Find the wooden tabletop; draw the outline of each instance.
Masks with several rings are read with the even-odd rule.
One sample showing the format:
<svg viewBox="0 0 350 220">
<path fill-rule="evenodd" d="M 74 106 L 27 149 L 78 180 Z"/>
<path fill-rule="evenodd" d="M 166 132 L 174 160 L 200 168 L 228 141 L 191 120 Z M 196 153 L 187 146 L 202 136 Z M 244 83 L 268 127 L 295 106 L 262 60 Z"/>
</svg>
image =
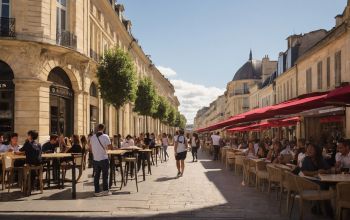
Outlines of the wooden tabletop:
<svg viewBox="0 0 350 220">
<path fill-rule="evenodd" d="M 318 176 L 320 180 L 320 181 L 325 182 L 350 182 L 350 174 L 319 174 Z"/>
<path fill-rule="evenodd" d="M 48 159 L 63 158 L 71 157 L 73 155 L 70 153 L 44 153 L 43 155 L 42 153 L 42 158 Z M 15 160 L 26 159 L 26 156 L 24 155 L 20 155 L 14 154 L 10 156 L 13 157 L 11 158 Z M 0 156 L 4 155 L 6 153 L 0 153 Z M 0 159 L 1 161 L 1 156 Z"/>
<path fill-rule="evenodd" d="M 107 154 L 112 155 L 122 155 L 126 153 L 128 151 L 124 150 L 109 150 L 108 149 Z"/>
<path fill-rule="evenodd" d="M 137 146 L 132 146 L 128 147 L 120 148 L 120 150 L 141 150 L 143 149 Z"/>
<path fill-rule="evenodd" d="M 141 149 L 143 150 L 139 150 L 139 152 L 152 152 L 152 150 L 150 149 Z"/>
</svg>

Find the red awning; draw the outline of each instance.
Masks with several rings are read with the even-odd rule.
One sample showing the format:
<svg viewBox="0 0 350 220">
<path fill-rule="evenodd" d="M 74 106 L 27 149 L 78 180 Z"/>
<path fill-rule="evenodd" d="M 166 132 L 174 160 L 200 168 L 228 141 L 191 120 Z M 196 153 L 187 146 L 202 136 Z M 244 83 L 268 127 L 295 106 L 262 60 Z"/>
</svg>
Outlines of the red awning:
<svg viewBox="0 0 350 220">
<path fill-rule="evenodd" d="M 350 104 L 350 85 L 346 85 L 348 86 L 345 86 L 335 89 L 328 94 L 326 98 L 326 101 L 332 103 L 349 104 Z"/>
<path fill-rule="evenodd" d="M 345 120 L 344 116 L 340 116 L 339 115 L 335 116 L 332 116 L 324 117 L 319 120 L 321 124 L 322 123 L 326 123 L 337 122 L 343 122 Z"/>
</svg>

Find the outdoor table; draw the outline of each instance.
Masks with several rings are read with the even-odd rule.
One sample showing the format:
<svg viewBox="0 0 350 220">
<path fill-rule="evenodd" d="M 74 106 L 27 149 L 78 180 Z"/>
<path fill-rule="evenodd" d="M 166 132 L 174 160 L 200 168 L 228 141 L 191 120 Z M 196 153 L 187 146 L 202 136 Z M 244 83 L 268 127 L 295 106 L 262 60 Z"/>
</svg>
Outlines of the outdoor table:
<svg viewBox="0 0 350 220">
<path fill-rule="evenodd" d="M 318 177 L 319 177 L 319 181 L 324 182 L 331 182 L 335 183 L 340 182 L 350 182 L 350 174 L 319 174 Z"/>
<path fill-rule="evenodd" d="M 52 160 L 58 160 L 58 162 L 59 166 L 61 165 L 61 159 L 66 158 L 72 157 L 72 154 L 70 153 L 43 153 L 42 156 L 43 159 Z M 61 181 L 60 176 L 60 166 L 57 170 L 58 182 L 58 188 L 64 188 L 64 182 L 63 177 Z M 48 186 L 50 189 L 50 163 L 48 163 L 48 175 L 49 173 L 48 180 Z M 73 160 L 74 171 L 75 173 L 75 168 L 74 157 Z M 72 185 L 73 183 L 73 178 L 72 180 Z M 73 167 L 72 168 L 73 170 Z"/>
<path fill-rule="evenodd" d="M 124 150 L 109 150 L 108 149 L 107 154 L 111 156 L 110 167 L 110 173 L 109 184 L 109 188 L 111 188 L 113 180 L 114 180 L 114 185 L 116 185 L 115 176 L 115 163 L 114 156 L 117 156 L 120 163 L 121 163 L 122 163 L 122 155 L 123 155 L 128 151 Z M 120 189 L 122 189 L 122 186 L 124 182 L 124 177 L 122 165 L 120 166 L 122 179 Z"/>
<path fill-rule="evenodd" d="M 131 147 L 126 147 L 120 148 L 120 150 L 135 151 L 136 151 L 144 149 L 137 146 L 129 146 Z"/>
<path fill-rule="evenodd" d="M 287 171 L 292 171 L 292 168 L 289 166 L 282 164 L 272 164 L 276 167 Z"/>
</svg>

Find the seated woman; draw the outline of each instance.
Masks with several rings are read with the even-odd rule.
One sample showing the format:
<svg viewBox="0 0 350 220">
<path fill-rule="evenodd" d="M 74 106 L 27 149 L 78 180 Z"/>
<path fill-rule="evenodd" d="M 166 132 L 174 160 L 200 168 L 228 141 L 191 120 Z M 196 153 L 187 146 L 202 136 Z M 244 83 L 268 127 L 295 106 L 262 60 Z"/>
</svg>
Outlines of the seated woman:
<svg viewBox="0 0 350 220">
<path fill-rule="evenodd" d="M 259 158 L 265 158 L 267 157 L 268 151 L 267 151 L 265 143 L 261 142 L 260 141 L 258 151 L 256 156 Z"/>
<path fill-rule="evenodd" d="M 245 149 L 244 154 L 245 156 L 246 154 L 247 158 L 256 158 L 255 153 L 254 144 L 253 142 L 249 142 L 248 147 L 249 148 Z"/>
<path fill-rule="evenodd" d="M 272 149 L 269 152 L 267 156 L 267 160 L 269 160 L 273 163 L 279 163 L 279 161 L 281 150 L 282 147 L 280 142 L 277 140 L 275 140 L 272 145 Z"/>
<path fill-rule="evenodd" d="M 135 143 L 132 137 L 130 136 L 132 135 L 127 135 L 127 136 L 126 138 L 122 144 L 122 148 L 126 148 L 130 147 L 135 146 Z"/>
<path fill-rule="evenodd" d="M 302 163 L 301 170 L 305 176 L 316 176 L 319 174 L 329 173 L 330 172 L 330 168 L 322 156 L 322 149 L 311 143 L 307 146 L 306 152 L 306 156 L 303 161 Z"/>
<path fill-rule="evenodd" d="M 294 164 L 298 166 L 300 169 L 302 165 L 302 163 L 306 155 L 305 153 L 306 151 L 305 144 L 305 140 L 303 139 L 299 139 L 297 143 L 297 144 L 294 156 Z"/>
<path fill-rule="evenodd" d="M 80 143 L 79 136 L 80 135 L 75 135 L 75 133 L 72 137 L 72 147 L 66 150 L 68 151 L 65 152 L 70 153 L 74 153 L 79 154 L 77 153 L 82 153 L 82 147 Z"/>
</svg>

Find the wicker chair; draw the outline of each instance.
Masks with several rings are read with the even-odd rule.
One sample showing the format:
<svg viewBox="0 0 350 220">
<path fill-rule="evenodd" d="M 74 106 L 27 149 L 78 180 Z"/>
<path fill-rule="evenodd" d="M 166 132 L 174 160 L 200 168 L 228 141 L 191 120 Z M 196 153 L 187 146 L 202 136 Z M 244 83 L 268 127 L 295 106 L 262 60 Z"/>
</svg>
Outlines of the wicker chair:
<svg viewBox="0 0 350 220">
<path fill-rule="evenodd" d="M 266 167 L 266 162 L 262 161 L 257 161 L 255 165 L 256 165 L 256 185 L 258 190 L 259 190 L 262 182 L 263 181 L 265 180 L 268 181 L 268 173 Z M 263 187 L 261 191 L 263 192 Z"/>
<path fill-rule="evenodd" d="M 338 183 L 336 189 L 337 189 L 336 206 L 337 207 L 336 210 L 337 220 L 341 220 L 342 218 L 342 212 L 343 208 L 345 208 L 350 209 L 350 183 L 349 183 L 343 182 L 345 183 Z"/>
<path fill-rule="evenodd" d="M 270 164 L 266 165 L 266 166 L 268 174 L 268 193 L 270 193 L 273 186 L 278 189 L 279 188 L 281 187 L 281 172 L 279 168 L 276 168 L 273 164 Z M 276 199 L 278 199 L 278 190 L 276 190 Z"/>
<path fill-rule="evenodd" d="M 335 196 L 335 194 L 333 190 L 321 190 L 319 185 L 303 177 L 298 176 L 294 175 L 294 181 L 298 192 L 299 198 L 299 219 L 301 220 L 303 219 L 304 209 L 304 201 L 317 201 L 332 200 Z"/>
<path fill-rule="evenodd" d="M 287 191 L 286 206 L 287 212 L 290 216 L 291 215 L 290 202 L 292 198 L 292 204 L 294 204 L 294 201 L 298 191 L 296 184 L 294 180 L 295 176 L 294 174 L 288 171 L 284 171 L 284 177 L 282 181 L 282 189 L 284 189 Z"/>
<path fill-rule="evenodd" d="M 32 173 L 35 173 L 38 179 L 40 190 L 41 195 L 43 192 L 43 166 L 41 165 L 36 165 L 38 166 L 33 165 L 25 164 L 24 169 L 24 181 L 23 190 L 26 196 L 32 195 L 31 194 L 32 188 Z"/>
<path fill-rule="evenodd" d="M 249 171 L 248 169 L 249 173 L 248 171 L 249 176 L 249 179 L 254 181 L 255 179 L 256 181 L 256 166 L 256 162 L 250 159 L 249 160 Z M 257 182 L 255 181 L 255 187 L 257 187 Z M 255 177 L 255 178 L 250 178 L 251 177 Z"/>
<path fill-rule="evenodd" d="M 250 170 L 249 172 L 250 166 L 250 162 L 248 158 L 243 158 L 243 182 L 247 184 L 248 186 L 250 183 Z"/>
<path fill-rule="evenodd" d="M 235 156 L 235 174 L 238 174 L 236 173 L 240 170 L 238 169 L 242 170 L 243 175 L 244 174 L 243 163 L 243 158 L 245 158 L 244 156 L 236 155 Z"/>
<path fill-rule="evenodd" d="M 230 168 L 228 167 L 235 164 L 235 153 L 230 151 L 227 151 L 226 154 L 226 160 L 225 165 L 226 163 L 226 169 Z"/>
<path fill-rule="evenodd" d="M 10 190 L 13 184 L 14 170 L 18 171 L 19 182 L 18 180 L 18 182 L 20 187 L 23 187 L 23 174 L 22 176 L 23 171 L 23 167 L 15 167 L 14 165 L 14 161 L 12 157 L 13 154 L 11 153 L 5 153 L 2 157 L 2 191 L 3 189 L 4 191 L 6 179 L 7 180 L 8 192 L 10 192 Z"/>
</svg>

